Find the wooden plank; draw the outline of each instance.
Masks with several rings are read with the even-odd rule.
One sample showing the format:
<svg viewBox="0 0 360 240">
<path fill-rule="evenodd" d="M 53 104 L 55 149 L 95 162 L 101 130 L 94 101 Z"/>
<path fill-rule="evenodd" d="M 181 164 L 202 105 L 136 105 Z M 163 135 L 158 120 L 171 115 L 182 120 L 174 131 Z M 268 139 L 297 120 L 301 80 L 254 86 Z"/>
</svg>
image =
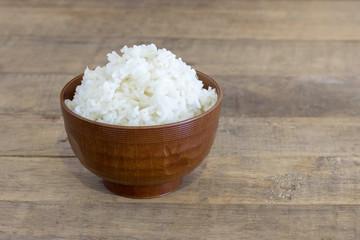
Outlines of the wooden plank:
<svg viewBox="0 0 360 240">
<path fill-rule="evenodd" d="M 1 202 L 0 209 L 6 221 L 1 220 L 0 230 L 4 239 L 54 239 L 165 239 L 234 239 L 357 239 L 360 225 L 354 220 L 358 218 L 360 209 L 358 205 L 346 205 L 342 206 L 332 205 L 299 205 L 295 206 L 281 205 L 258 205 L 254 204 L 246 205 L 163 204 L 140 202 L 124 203 L 120 204 L 115 202 L 100 203 L 89 201 L 85 199 L 81 201 L 65 202 Z"/>
<path fill-rule="evenodd" d="M 56 37 L 28 37 L 24 38 L 13 36 L 5 38 L 1 36 L 0 53 L 2 57 L 0 63 L 0 72 L 7 73 L 35 73 L 39 74 L 46 73 L 68 74 L 75 75 L 80 74 L 87 66 L 91 68 L 108 63 L 106 54 L 112 51 L 119 51 L 123 45 L 129 45 L 154 42 L 161 48 L 165 47 L 173 52 L 187 63 L 197 69 L 210 75 L 232 76 L 247 77 L 247 76 L 265 78 L 273 77 L 277 78 L 296 77 L 308 81 L 340 83 L 352 78 L 358 79 L 360 60 L 357 54 L 360 50 L 360 42 L 354 41 L 305 41 L 227 40 L 225 44 L 224 40 L 208 40 L 173 38 L 157 38 L 153 37 L 144 39 L 140 37 L 132 38 L 128 37 L 116 38 L 99 38 L 83 39 L 79 37 L 72 40 L 61 35 Z"/>
<path fill-rule="evenodd" d="M 213 77 L 217 80 L 223 89 L 224 95 L 222 106 L 222 112 L 223 116 L 271 117 L 329 117 L 360 116 L 360 81 L 356 76 L 350 77 L 274 77 L 266 76 L 262 77 L 256 76 L 252 77 L 248 76 L 222 76 L 214 75 Z"/>
<path fill-rule="evenodd" d="M 59 75 L 49 74 L 0 74 L 0 114 L 14 114 L 33 115 L 35 114 L 49 116 L 47 117 L 55 116 L 57 117 L 61 114 L 60 109 L 60 92 L 67 82 L 75 76 L 63 74 Z"/>
<path fill-rule="evenodd" d="M 63 121 L 60 114 L 52 115 L 45 112 L 41 115 L 25 115 L 13 114 L 15 115 L 8 114 L 0 115 L 0 147 L 1 145 L 0 155 L 21 156 L 25 155 L 30 156 L 74 156 L 68 144 L 66 134 L 64 130 Z"/>
<path fill-rule="evenodd" d="M 287 204 L 291 205 L 306 204 L 360 204 L 360 188 L 358 183 L 360 179 L 360 157 L 331 155 L 303 156 L 249 155 L 225 156 L 220 160 L 219 156 L 213 151 L 199 168 L 185 177 L 184 181 L 180 189 L 165 197 L 147 200 L 146 203 L 203 204 L 224 204 Z M 130 199 L 117 196 L 109 192 L 103 185 L 101 179 L 89 172 L 75 157 L 0 157 L 1 165 L 0 173 L 3 179 L 0 185 L 0 201 L 20 202 L 24 201 L 47 202 L 57 201 L 82 202 L 85 195 L 87 200 L 99 203 L 114 202 L 121 203 L 134 201 Z"/>
<path fill-rule="evenodd" d="M 287 0 L 276 0 L 275 2 L 272 0 L 244 0 L 240 1 L 234 0 L 218 1 L 196 0 L 198 1 L 187 0 L 179 1 L 157 0 L 121 0 L 123 1 L 109 0 L 100 1 L 94 0 L 79 0 L 75 1 L 69 0 L 61 0 L 54 2 L 50 2 L 46 0 L 34 0 L 30 1 L 24 0 L 18 0 L 15 2 L 11 0 L 2 0 L 0 3 L 0 7 L 7 8 L 42 8 L 57 9 L 68 8 L 75 9 L 79 8 L 86 9 L 108 9 L 110 6 L 117 9 L 136 10 L 155 10 L 159 11 L 178 10 L 219 11 L 267 11 L 271 12 L 281 11 L 318 12 L 320 11 L 329 13 L 346 12 L 356 12 L 358 7 L 360 6 L 360 3 L 355 0 L 345 0 L 340 2 L 337 0 L 322 0 L 318 1 L 308 0 L 304 0 L 295 2 Z"/>
<path fill-rule="evenodd" d="M 356 156 L 360 154 L 360 150 L 358 142 L 358 137 L 360 133 L 360 123 L 359 118 L 336 118 L 332 119 L 324 118 L 253 118 L 225 117 L 220 119 L 220 123 L 215 143 L 213 147 L 213 154 L 219 157 L 232 156 L 257 155 L 295 156 L 338 155 Z M 74 156 L 67 141 L 62 118 L 60 115 L 48 115 L 45 113 L 42 115 L 0 115 L 0 143 L 1 147 L 0 152 L 1 155 L 24 155 L 31 156 L 35 155 L 50 156 Z"/>
<path fill-rule="evenodd" d="M 140 37 L 144 38 L 151 37 L 176 37 L 206 39 L 273 39 L 340 40 L 359 40 L 360 35 L 359 31 L 354 31 L 358 26 L 360 20 L 357 16 L 358 3 L 351 1 L 344 8 L 341 3 L 329 2 L 324 10 L 324 4 L 296 1 L 292 3 L 276 2 L 269 10 L 267 6 L 272 5 L 268 2 L 260 2 L 256 5 L 249 2 L 237 4 L 233 1 L 223 10 L 218 11 L 216 6 L 221 5 L 220 1 L 214 5 L 203 2 L 197 5 L 191 4 L 185 9 L 177 9 L 177 4 L 171 5 L 166 9 L 157 7 L 165 4 L 155 4 L 150 8 L 145 8 L 151 4 L 144 4 L 141 9 L 141 2 L 131 4 L 135 10 L 124 9 L 120 6 L 111 7 L 112 2 L 102 3 L 103 7 L 81 8 L 71 9 L 72 4 L 66 8 L 38 8 L 18 8 L 6 7 L 1 9 L 0 20 L 0 29 L 3 29 L 2 35 L 11 36 L 15 35 L 22 36 L 32 35 L 57 37 L 61 35 L 73 39 L 105 36 L 110 37 Z M 242 11 L 243 4 L 249 6 Z M 260 6 L 260 12 L 256 6 Z"/>
<path fill-rule="evenodd" d="M 224 98 L 222 106 L 222 116 L 241 117 L 241 116 L 254 117 L 343 117 L 360 116 L 360 83 L 356 77 L 338 78 L 304 77 L 273 77 L 213 75 L 212 77 L 218 81 L 222 88 L 224 93 Z M 1 78 L 0 85 L 0 113 L 24 114 L 35 115 L 56 116 L 60 115 L 59 100 L 59 95 L 63 86 L 75 76 L 70 74 L 27 74 L 23 73 L 15 74 L 0 74 Z"/>
</svg>

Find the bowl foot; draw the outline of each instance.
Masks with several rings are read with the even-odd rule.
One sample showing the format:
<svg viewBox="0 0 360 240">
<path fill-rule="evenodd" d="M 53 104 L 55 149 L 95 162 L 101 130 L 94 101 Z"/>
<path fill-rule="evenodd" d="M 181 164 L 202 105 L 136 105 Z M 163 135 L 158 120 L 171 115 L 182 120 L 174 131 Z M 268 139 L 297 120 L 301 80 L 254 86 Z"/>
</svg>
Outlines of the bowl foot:
<svg viewBox="0 0 360 240">
<path fill-rule="evenodd" d="M 150 198 L 162 196 L 167 194 L 175 190 L 180 186 L 182 182 L 182 178 L 178 178 L 170 182 L 165 183 L 156 185 L 147 185 L 143 186 L 131 185 L 124 185 L 112 182 L 106 180 L 102 180 L 106 188 L 112 192 L 118 195 L 131 198 Z"/>
</svg>

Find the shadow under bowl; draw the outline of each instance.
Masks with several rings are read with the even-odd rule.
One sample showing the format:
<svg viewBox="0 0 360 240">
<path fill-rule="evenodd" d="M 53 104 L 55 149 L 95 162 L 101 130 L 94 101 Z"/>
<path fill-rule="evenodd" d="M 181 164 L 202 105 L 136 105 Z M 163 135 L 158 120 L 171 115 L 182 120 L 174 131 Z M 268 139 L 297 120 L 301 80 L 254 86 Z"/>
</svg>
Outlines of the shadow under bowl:
<svg viewBox="0 0 360 240">
<path fill-rule="evenodd" d="M 64 86 L 60 95 L 60 102 L 65 128 L 72 150 L 83 165 L 93 173 L 103 179 L 104 185 L 112 192 L 122 196 L 134 198 L 149 198 L 164 195 L 173 191 L 179 187 L 183 177 L 199 166 L 208 154 L 214 142 L 219 119 L 222 97 L 221 87 L 209 76 L 197 71 L 198 78 L 203 82 L 206 89 L 210 86 L 216 89 L 218 99 L 214 106 L 206 112 L 192 118 L 182 121 L 168 124 L 151 126 L 122 126 L 100 123 L 81 117 L 70 110 L 64 103 L 64 99 L 73 99 L 76 87 L 81 84 L 83 74 L 76 77 Z"/>
</svg>

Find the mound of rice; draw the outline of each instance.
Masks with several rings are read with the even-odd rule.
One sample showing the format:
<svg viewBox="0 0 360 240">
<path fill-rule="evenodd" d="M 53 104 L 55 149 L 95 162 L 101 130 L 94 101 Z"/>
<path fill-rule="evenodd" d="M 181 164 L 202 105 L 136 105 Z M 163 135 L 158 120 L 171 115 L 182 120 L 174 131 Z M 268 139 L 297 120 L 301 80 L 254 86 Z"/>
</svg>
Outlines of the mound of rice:
<svg viewBox="0 0 360 240">
<path fill-rule="evenodd" d="M 187 119 L 203 113 L 213 106 L 217 100 L 216 90 L 210 87 L 206 89 L 202 88 L 203 84 L 198 78 L 194 69 L 187 65 L 179 58 L 166 49 L 157 49 L 155 44 L 129 47 L 125 46 L 121 49 L 122 56 L 113 51 L 107 55 L 109 62 L 103 67 L 98 67 L 94 70 L 86 69 L 81 85 L 77 87 L 73 100 L 65 99 L 65 104 L 74 112 L 83 117 L 99 122 L 117 125 L 130 126 L 142 126 L 157 125 L 175 122 Z"/>
</svg>

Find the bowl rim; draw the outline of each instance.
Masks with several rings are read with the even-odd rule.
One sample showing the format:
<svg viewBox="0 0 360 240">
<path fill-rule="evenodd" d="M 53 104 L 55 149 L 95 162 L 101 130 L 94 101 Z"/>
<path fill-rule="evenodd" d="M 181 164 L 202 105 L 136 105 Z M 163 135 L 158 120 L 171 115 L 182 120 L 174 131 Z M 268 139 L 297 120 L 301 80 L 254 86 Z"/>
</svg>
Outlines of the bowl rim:
<svg viewBox="0 0 360 240">
<path fill-rule="evenodd" d="M 65 103 L 64 94 L 69 85 L 78 80 L 78 78 L 83 78 L 83 73 L 77 76 L 72 79 L 65 85 L 60 93 L 60 102 L 61 108 L 74 117 L 86 122 L 97 125 L 103 127 L 108 127 L 118 129 L 155 129 L 171 127 L 175 127 L 181 125 L 187 124 L 187 123 L 195 121 L 209 114 L 221 105 L 222 100 L 223 96 L 222 90 L 220 86 L 214 79 L 207 75 L 195 69 L 198 79 L 201 76 L 207 78 L 215 85 L 215 89 L 218 96 L 216 103 L 209 109 L 205 112 L 190 118 L 184 120 L 171 123 L 157 125 L 141 126 L 131 126 L 117 125 L 98 122 L 81 116 L 77 114 L 68 108 Z"/>
</svg>

